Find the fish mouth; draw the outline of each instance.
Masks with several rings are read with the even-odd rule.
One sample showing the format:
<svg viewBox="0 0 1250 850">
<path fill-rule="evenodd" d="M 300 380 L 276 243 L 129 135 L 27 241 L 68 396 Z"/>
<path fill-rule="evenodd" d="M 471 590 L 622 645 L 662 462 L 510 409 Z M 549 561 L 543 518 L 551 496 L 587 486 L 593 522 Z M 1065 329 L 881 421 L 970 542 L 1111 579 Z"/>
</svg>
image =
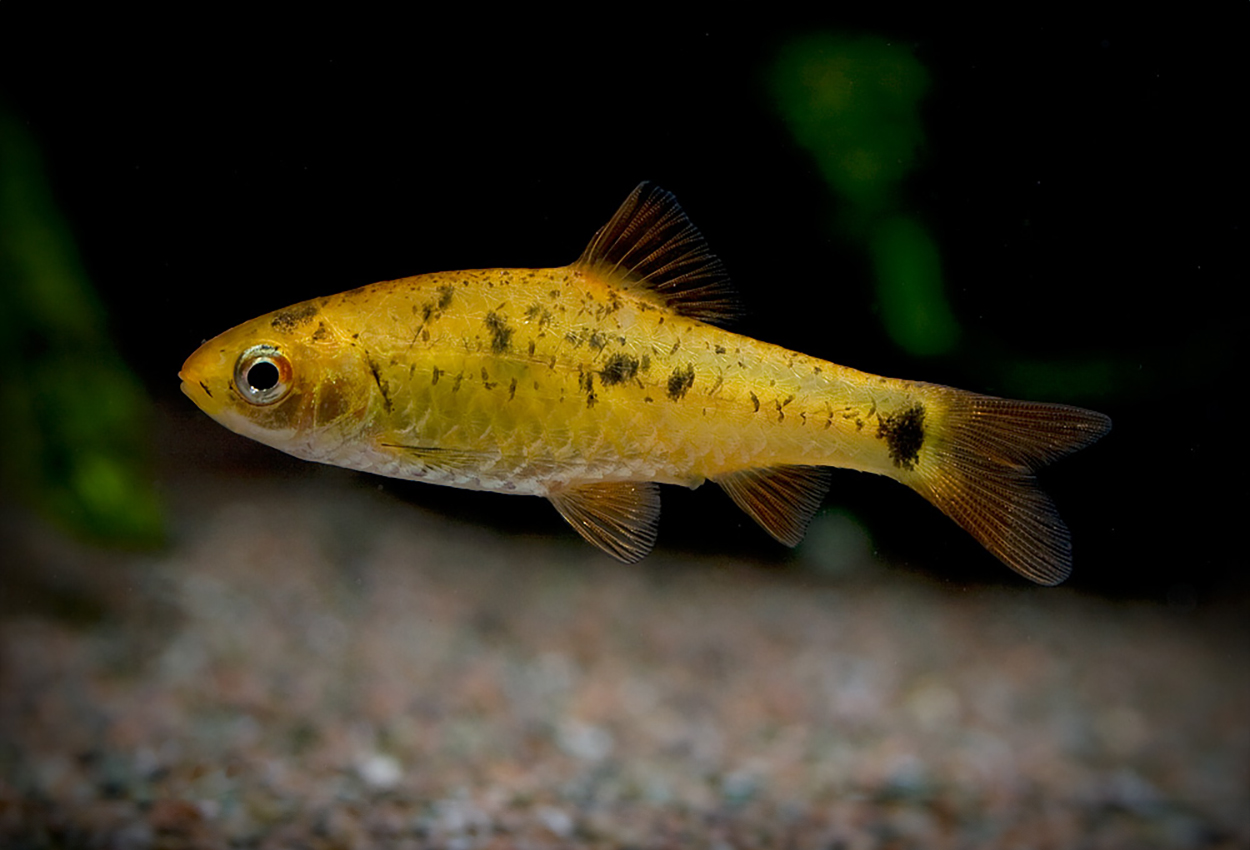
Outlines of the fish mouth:
<svg viewBox="0 0 1250 850">
<path fill-rule="evenodd" d="M 212 395 L 202 382 L 192 378 L 185 369 L 179 371 L 178 376 L 180 380 L 180 388 L 183 394 L 189 398 L 199 406 L 203 407 L 203 400 L 210 399 Z"/>
<path fill-rule="evenodd" d="M 188 378 L 184 375 L 182 371 L 179 371 L 178 376 L 181 382 L 180 384 L 180 388 L 182 392 L 194 401 L 196 398 L 196 390 L 194 390 Z M 201 385 L 200 390 L 207 392 Z"/>
<path fill-rule="evenodd" d="M 208 415 L 215 416 L 223 406 L 221 400 L 215 397 L 207 382 L 203 378 L 201 370 L 197 366 L 197 361 L 202 359 L 198 350 L 190 356 L 179 371 L 178 376 L 181 382 L 180 389 L 189 399 Z"/>
</svg>

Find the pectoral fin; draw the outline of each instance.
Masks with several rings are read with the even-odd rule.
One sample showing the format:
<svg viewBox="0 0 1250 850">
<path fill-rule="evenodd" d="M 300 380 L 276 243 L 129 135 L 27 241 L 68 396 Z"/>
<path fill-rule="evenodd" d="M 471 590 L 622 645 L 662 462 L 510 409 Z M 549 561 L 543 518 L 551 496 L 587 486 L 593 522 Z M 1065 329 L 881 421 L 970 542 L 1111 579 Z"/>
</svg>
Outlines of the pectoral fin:
<svg viewBox="0 0 1250 850">
<path fill-rule="evenodd" d="M 812 518 L 820 506 L 829 488 L 830 474 L 828 468 L 793 465 L 744 470 L 717 476 L 712 479 L 732 498 L 735 503 L 779 542 L 792 547 L 801 541 Z"/>
<path fill-rule="evenodd" d="M 382 442 L 381 447 L 400 452 L 404 458 L 411 462 L 416 469 L 443 474 L 450 477 L 475 475 L 498 459 L 497 454 L 463 449 L 435 447 Z"/>
<path fill-rule="evenodd" d="M 646 556 L 653 546 L 657 537 L 660 508 L 659 486 L 650 482 L 602 482 L 573 486 L 549 495 L 551 503 L 582 537 L 621 562 L 634 563 Z"/>
</svg>

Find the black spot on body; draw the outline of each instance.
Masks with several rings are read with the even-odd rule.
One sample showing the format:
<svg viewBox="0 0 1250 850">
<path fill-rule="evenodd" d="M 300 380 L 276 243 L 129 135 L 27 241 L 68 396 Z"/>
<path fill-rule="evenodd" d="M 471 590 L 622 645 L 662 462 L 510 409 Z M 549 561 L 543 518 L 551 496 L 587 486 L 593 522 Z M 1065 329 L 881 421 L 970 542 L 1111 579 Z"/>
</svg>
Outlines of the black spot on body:
<svg viewBox="0 0 1250 850">
<path fill-rule="evenodd" d="M 312 335 L 311 340 L 314 342 L 322 342 L 331 336 L 330 331 L 324 321 L 319 323 L 317 330 Z"/>
<path fill-rule="evenodd" d="M 485 317 L 485 325 L 491 336 L 491 347 L 493 352 L 500 353 L 506 351 L 509 347 L 513 331 L 504 318 L 494 311 L 489 311 Z"/>
<path fill-rule="evenodd" d="M 451 305 L 454 294 L 454 286 L 449 283 L 438 288 L 439 298 L 437 305 L 438 310 L 445 310 Z"/>
<path fill-rule="evenodd" d="M 925 410 L 923 405 L 917 403 L 902 411 L 889 415 L 879 415 L 877 437 L 886 441 L 890 456 L 896 466 L 909 471 L 914 469 L 919 459 L 919 453 L 924 444 L 925 436 L 924 428 Z"/>
<path fill-rule="evenodd" d="M 753 391 L 749 391 L 749 396 L 753 404 L 754 412 L 759 412 L 760 408 L 760 402 L 758 397 Z"/>
<path fill-rule="evenodd" d="M 436 385 L 441 377 L 441 370 L 435 365 L 432 370 L 432 385 Z"/>
<path fill-rule="evenodd" d="M 593 407 L 597 400 L 597 396 L 594 391 L 594 372 L 579 372 L 579 390 L 586 393 L 588 407 Z"/>
<path fill-rule="evenodd" d="M 540 327 L 545 327 L 552 319 L 552 315 L 549 309 L 538 303 L 536 303 L 528 307 L 525 314 L 527 321 L 537 321 Z"/>
<path fill-rule="evenodd" d="M 634 378 L 638 371 L 640 365 L 638 359 L 624 353 L 618 352 L 609 357 L 603 368 L 600 372 L 601 380 L 604 386 L 610 386 L 625 382 Z"/>
<path fill-rule="evenodd" d="M 308 322 L 320 311 L 316 304 L 306 302 L 277 312 L 271 322 L 271 326 L 276 330 L 283 332 L 290 332 L 299 326 Z"/>
<path fill-rule="evenodd" d="M 668 397 L 674 402 L 684 397 L 694 383 L 694 370 L 692 365 L 688 364 L 684 367 L 676 367 L 668 379 L 667 388 Z"/>
<path fill-rule="evenodd" d="M 389 393 L 387 382 L 383 380 L 379 371 L 377 362 L 371 357 L 367 357 L 367 363 L 373 377 L 383 399 L 385 408 L 389 413 L 392 409 L 392 402 Z"/>
<path fill-rule="evenodd" d="M 590 335 L 588 343 L 591 347 L 597 350 L 602 350 L 607 344 L 608 340 L 606 336 L 596 331 Z"/>
</svg>

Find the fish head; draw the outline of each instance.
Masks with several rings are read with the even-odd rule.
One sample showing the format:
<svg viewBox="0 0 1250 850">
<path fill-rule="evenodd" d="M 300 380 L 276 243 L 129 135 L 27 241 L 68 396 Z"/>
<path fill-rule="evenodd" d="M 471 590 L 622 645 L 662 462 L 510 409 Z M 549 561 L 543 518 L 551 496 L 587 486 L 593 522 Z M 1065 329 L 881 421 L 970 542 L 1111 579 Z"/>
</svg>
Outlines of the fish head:
<svg viewBox="0 0 1250 850">
<path fill-rule="evenodd" d="M 327 445 L 340 445 L 356 433 L 369 418 L 372 398 L 369 366 L 348 334 L 337 327 L 331 317 L 321 314 L 315 302 L 307 302 L 253 319 L 203 343 L 184 363 L 179 373 L 182 391 L 207 415 L 234 432 L 295 455 L 319 460 Z"/>
</svg>

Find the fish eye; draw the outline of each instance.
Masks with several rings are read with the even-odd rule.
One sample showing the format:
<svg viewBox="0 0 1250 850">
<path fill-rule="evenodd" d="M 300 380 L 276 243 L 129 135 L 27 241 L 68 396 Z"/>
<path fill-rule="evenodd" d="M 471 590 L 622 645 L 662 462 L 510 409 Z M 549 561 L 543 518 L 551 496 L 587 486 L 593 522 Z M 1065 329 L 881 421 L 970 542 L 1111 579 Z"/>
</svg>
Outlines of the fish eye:
<svg viewBox="0 0 1250 850">
<path fill-rule="evenodd" d="M 269 405 L 283 398 L 291 388 L 292 369 L 290 361 L 276 346 L 269 344 L 258 344 L 244 351 L 236 363 L 234 375 L 235 387 L 245 400 L 254 405 Z"/>
</svg>

